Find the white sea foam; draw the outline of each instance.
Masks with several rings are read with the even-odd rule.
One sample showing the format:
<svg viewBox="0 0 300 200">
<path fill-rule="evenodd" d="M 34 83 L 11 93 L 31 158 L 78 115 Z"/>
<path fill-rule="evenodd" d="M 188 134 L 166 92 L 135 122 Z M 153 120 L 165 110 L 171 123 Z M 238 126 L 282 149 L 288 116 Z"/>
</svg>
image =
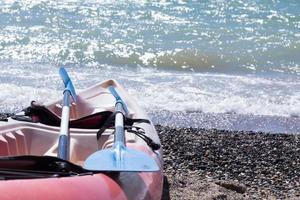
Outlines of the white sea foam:
<svg viewBox="0 0 300 200">
<path fill-rule="evenodd" d="M 252 76 L 245 76 L 219 75 L 196 73 L 180 73 L 141 68 L 139 70 L 117 69 L 112 67 L 109 71 L 107 65 L 106 67 L 95 69 L 94 67 L 80 68 L 69 68 L 70 73 L 74 82 L 78 89 L 82 89 L 95 83 L 110 78 L 114 78 L 120 81 L 130 93 L 138 99 L 140 104 L 147 110 L 158 110 L 181 111 L 213 113 L 227 113 L 261 115 L 278 116 L 290 117 L 291 116 L 300 116 L 300 81 L 297 77 L 291 78 L 272 78 Z M 31 100 L 36 99 L 43 101 L 49 101 L 60 97 L 62 85 L 56 68 L 52 66 L 38 65 L 28 67 L 28 64 L 23 66 L 11 67 L 9 64 L 1 67 L 1 80 L 0 87 L 3 88 L 0 97 L 1 106 L 0 112 L 8 112 L 16 110 L 29 104 Z"/>
</svg>

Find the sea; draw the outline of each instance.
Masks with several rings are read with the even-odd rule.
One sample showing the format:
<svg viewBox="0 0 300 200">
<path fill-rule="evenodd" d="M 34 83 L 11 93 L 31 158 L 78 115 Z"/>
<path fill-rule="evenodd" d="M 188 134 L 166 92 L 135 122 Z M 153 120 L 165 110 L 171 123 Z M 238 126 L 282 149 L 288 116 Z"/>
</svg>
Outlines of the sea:
<svg viewBox="0 0 300 200">
<path fill-rule="evenodd" d="M 197 0 L 189 1 L 97 0 L 63 0 L 59 1 L 39 0 L 0 0 L 0 113 L 19 112 L 30 104 L 31 100 L 48 102 L 62 97 L 63 85 L 58 73 L 59 66 L 65 66 L 70 75 L 77 90 L 81 90 L 96 83 L 109 79 L 117 79 L 148 113 L 154 123 L 174 127 L 187 127 L 247 131 L 259 131 L 275 133 L 300 133 L 300 0 Z"/>
</svg>

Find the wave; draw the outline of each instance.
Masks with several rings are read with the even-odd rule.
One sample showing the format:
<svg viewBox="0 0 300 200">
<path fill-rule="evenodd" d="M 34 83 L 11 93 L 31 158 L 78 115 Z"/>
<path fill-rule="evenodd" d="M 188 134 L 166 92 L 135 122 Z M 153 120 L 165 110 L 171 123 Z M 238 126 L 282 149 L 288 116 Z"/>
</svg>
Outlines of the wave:
<svg viewBox="0 0 300 200">
<path fill-rule="evenodd" d="M 130 93 L 138 99 L 140 104 L 147 110 L 153 112 L 161 110 L 189 112 L 195 112 L 229 114 L 265 115 L 272 116 L 295 117 L 300 117 L 300 81 L 298 76 L 294 77 L 289 76 L 285 77 L 269 77 L 253 75 L 236 75 L 216 74 L 206 73 L 166 71 L 146 68 L 140 68 L 135 70 L 123 69 L 111 66 L 103 68 L 79 68 L 69 67 L 70 74 L 76 87 L 81 89 L 96 83 L 102 80 L 113 78 L 121 82 Z M 9 90 L 4 89 L 0 96 L 0 111 L 5 112 L 17 110 L 21 109 L 29 104 L 31 100 L 36 99 L 45 102 L 61 97 L 62 84 L 57 72 L 58 69 L 50 65 L 25 63 L 16 65 L 15 63 L 8 63 L 5 65 L 0 65 L 1 77 L 0 88 L 9 88 Z"/>
</svg>

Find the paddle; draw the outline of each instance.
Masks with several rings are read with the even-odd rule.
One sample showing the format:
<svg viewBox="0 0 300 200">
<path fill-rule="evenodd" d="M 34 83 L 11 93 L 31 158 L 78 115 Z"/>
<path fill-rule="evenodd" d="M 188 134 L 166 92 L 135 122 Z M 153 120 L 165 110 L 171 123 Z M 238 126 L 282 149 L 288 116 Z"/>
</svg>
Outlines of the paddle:
<svg viewBox="0 0 300 200">
<path fill-rule="evenodd" d="M 59 73 L 64 83 L 65 87 L 63 94 L 64 95 L 63 100 L 63 105 L 61 117 L 60 131 L 58 149 L 58 158 L 65 159 L 63 160 L 68 160 L 69 154 L 68 156 L 69 148 L 69 137 L 68 139 L 69 133 L 69 124 L 70 104 L 70 96 L 72 96 L 73 101 L 76 102 L 76 95 L 74 87 L 66 71 L 62 66 L 59 71 Z"/>
<path fill-rule="evenodd" d="M 125 142 L 124 119 L 124 115 L 128 115 L 128 110 L 124 102 L 121 98 L 117 92 L 114 87 L 110 86 L 109 89 L 112 94 L 116 99 L 115 110 L 115 124 L 114 143 L 112 147 L 107 149 L 101 150 L 94 153 L 87 158 L 84 164 L 84 168 L 89 170 L 98 171 L 105 171 L 128 172 L 150 172 L 159 171 L 159 167 L 153 158 L 144 152 L 133 149 L 127 148 Z"/>
</svg>

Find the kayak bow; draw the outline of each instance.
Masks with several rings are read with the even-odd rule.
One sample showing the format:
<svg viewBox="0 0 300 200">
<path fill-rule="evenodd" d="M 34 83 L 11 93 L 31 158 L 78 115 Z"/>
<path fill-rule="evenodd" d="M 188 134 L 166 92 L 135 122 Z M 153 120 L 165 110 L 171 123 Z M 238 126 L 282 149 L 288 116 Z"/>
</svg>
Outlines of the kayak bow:
<svg viewBox="0 0 300 200">
<path fill-rule="evenodd" d="M 30 117 L 42 120 L 37 123 L 16 120 L 9 118 L 8 122 L 0 122 L 0 155 L 4 158 L 0 160 L 0 175 L 4 180 L 0 180 L 0 200 L 27 199 L 42 199 L 51 200 L 63 198 L 67 200 L 72 199 L 161 199 L 163 181 L 162 166 L 162 152 L 158 135 L 148 116 L 128 94 L 118 82 L 113 80 L 108 80 L 104 82 L 91 87 L 77 94 L 76 103 L 70 104 L 69 123 L 69 160 L 56 158 L 59 148 L 57 140 L 60 132 L 59 124 L 62 120 L 63 100 L 58 100 L 42 106 L 44 112 L 34 112 Z M 55 166 L 59 161 L 70 167 L 65 171 L 60 171 Z M 122 104 L 114 94 L 113 90 L 117 91 L 118 96 L 121 96 Z M 97 132 L 102 128 L 104 129 L 97 140 Z M 117 158 L 122 161 L 120 165 L 113 159 Z M 42 123 L 48 120 L 53 124 Z M 8 158 L 14 161 L 8 161 L 3 157 Z M 74 93 L 70 92 L 72 97 L 75 97 Z M 89 167 L 91 162 L 95 167 Z M 3 181 L 9 176 L 9 181 Z M 154 149 L 151 143 L 156 144 Z M 126 104 L 127 111 L 123 108 Z M 98 158 L 94 160 L 93 155 Z M 85 167 L 93 171 L 88 170 L 83 168 Z"/>
</svg>

